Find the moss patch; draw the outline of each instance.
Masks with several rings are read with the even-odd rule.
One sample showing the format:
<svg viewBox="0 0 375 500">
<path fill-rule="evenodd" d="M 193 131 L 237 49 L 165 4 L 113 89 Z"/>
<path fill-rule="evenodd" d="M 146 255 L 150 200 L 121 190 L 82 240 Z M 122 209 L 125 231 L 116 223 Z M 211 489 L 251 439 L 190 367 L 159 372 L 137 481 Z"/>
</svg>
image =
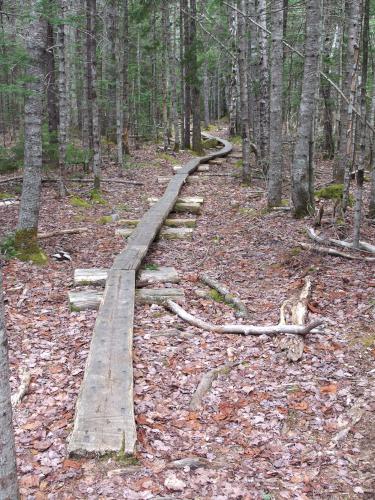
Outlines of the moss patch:
<svg viewBox="0 0 375 500">
<path fill-rule="evenodd" d="M 91 207 L 90 203 L 83 199 L 77 196 L 72 196 L 70 199 L 70 204 L 74 207 L 81 208 L 86 208 L 84 209 L 91 208 Z"/>
<path fill-rule="evenodd" d="M 337 200 L 341 199 L 343 194 L 343 188 L 344 188 L 343 184 L 333 184 L 329 186 L 327 186 L 315 192 L 315 196 L 320 199 L 324 199 Z"/>
<path fill-rule="evenodd" d="M 92 203 L 93 204 L 106 205 L 107 203 L 107 202 L 103 197 L 101 191 L 98 189 L 92 189 L 90 193 L 90 199 Z"/>
<path fill-rule="evenodd" d="M 216 302 L 222 303 L 224 302 L 224 298 L 218 291 L 214 289 L 210 289 L 209 296 Z"/>
<path fill-rule="evenodd" d="M 29 229 L 17 230 L 15 234 L 14 241 L 14 247 L 16 251 L 16 257 L 22 261 L 31 262 L 37 265 L 43 265 L 48 262 L 48 258 L 42 250 L 38 245 L 37 238 L 37 231 L 34 227 L 33 229 Z"/>
<path fill-rule="evenodd" d="M 215 148 L 219 146 L 219 142 L 217 140 L 213 139 L 207 139 L 202 141 L 202 146 L 207 149 L 211 149 Z"/>
<path fill-rule="evenodd" d="M 99 218 L 98 223 L 98 224 L 105 225 L 109 223 L 113 222 L 113 220 L 111 216 L 103 216 Z"/>
<path fill-rule="evenodd" d="M 180 163 L 179 160 L 172 156 L 164 152 L 158 153 L 158 158 L 166 161 L 174 165 L 176 165 Z"/>
<path fill-rule="evenodd" d="M 14 197 L 10 194 L 5 192 L 0 192 L 0 200 L 10 199 Z"/>
</svg>

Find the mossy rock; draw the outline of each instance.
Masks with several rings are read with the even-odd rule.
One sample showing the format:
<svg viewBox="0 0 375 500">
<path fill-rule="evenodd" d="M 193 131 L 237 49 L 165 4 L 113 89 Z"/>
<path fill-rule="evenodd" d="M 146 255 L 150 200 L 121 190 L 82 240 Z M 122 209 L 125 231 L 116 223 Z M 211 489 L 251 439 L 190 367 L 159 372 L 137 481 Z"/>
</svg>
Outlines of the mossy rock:
<svg viewBox="0 0 375 500">
<path fill-rule="evenodd" d="M 219 142 L 215 139 L 207 139 L 202 141 L 202 146 L 207 149 L 212 149 L 216 148 L 219 144 Z"/>
<path fill-rule="evenodd" d="M 224 298 L 218 291 L 214 289 L 210 289 L 209 296 L 216 302 L 222 303 L 224 302 Z"/>
<path fill-rule="evenodd" d="M 332 184 L 330 185 L 325 187 L 315 192 L 315 196 L 319 199 L 341 200 L 339 199 L 341 199 L 343 195 L 343 191 L 344 187 L 343 184 Z"/>
<path fill-rule="evenodd" d="M 87 209 L 92 207 L 91 206 L 90 203 L 83 199 L 77 196 L 72 196 L 70 199 L 70 204 L 74 207 L 79 208 L 83 208 Z"/>
</svg>

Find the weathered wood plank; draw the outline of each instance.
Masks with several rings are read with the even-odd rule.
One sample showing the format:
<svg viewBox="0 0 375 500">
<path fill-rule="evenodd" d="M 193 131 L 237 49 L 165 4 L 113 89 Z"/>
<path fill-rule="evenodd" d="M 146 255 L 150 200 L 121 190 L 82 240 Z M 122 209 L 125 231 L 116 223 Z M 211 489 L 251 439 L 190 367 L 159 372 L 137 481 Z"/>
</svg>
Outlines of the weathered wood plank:
<svg viewBox="0 0 375 500">
<path fill-rule="evenodd" d="M 155 283 L 177 283 L 180 281 L 177 270 L 173 267 L 162 266 L 157 269 L 147 269 L 141 270 L 136 282 L 137 286 L 144 286 Z M 90 285 L 95 286 L 105 286 L 108 275 L 108 270 L 101 268 L 87 268 L 85 269 L 76 269 L 74 272 L 74 286 L 81 286 Z M 85 302 L 92 300 L 96 306 L 98 299 L 95 295 L 96 291 L 87 291 L 87 298 Z M 76 303 L 83 295 L 76 296 L 77 292 L 71 292 L 73 301 L 71 302 Z M 91 293 L 93 294 L 91 298 Z"/>
<path fill-rule="evenodd" d="M 169 299 L 179 302 L 179 301 L 184 300 L 184 294 L 183 290 L 176 288 L 159 288 L 155 289 L 145 288 L 136 289 L 136 300 L 142 303 L 152 304 L 155 303 L 162 303 Z M 97 310 L 104 299 L 104 293 L 100 290 L 87 290 L 81 291 L 69 292 L 69 300 L 70 306 L 73 311 Z"/>
<path fill-rule="evenodd" d="M 74 427 L 70 438 L 68 450 L 71 455 L 101 455 L 113 452 L 117 453 L 123 452 L 127 455 L 133 455 L 135 451 L 136 432 L 133 403 L 133 372 L 132 359 L 133 325 L 135 290 L 135 271 L 111 271 L 108 278 L 103 298 L 93 334 L 83 382 L 77 403 Z"/>
<path fill-rule="evenodd" d="M 135 295 L 135 275 L 152 242 L 160 230 L 164 221 L 175 206 L 179 192 L 189 175 L 195 171 L 199 165 L 207 162 L 213 158 L 227 155 L 233 147 L 229 142 L 219 139 L 225 147 L 204 157 L 191 160 L 178 171 L 170 181 L 162 198 L 148 210 L 128 240 L 126 248 L 116 258 L 109 274 L 97 319 L 91 344 L 83 383 L 77 404 L 74 426 L 68 448 L 69 453 L 74 455 L 103 454 L 110 452 L 123 452 L 130 455 L 135 454 L 136 433 L 133 403 L 133 379 L 132 356 L 133 322 Z M 213 138 L 208 133 L 203 136 Z M 157 294 L 161 293 L 159 288 Z"/>
<path fill-rule="evenodd" d="M 172 240 L 191 239 L 194 231 L 192 228 L 181 227 L 179 228 L 163 228 L 160 232 L 160 237 L 161 239 Z"/>
<path fill-rule="evenodd" d="M 164 226 L 173 227 L 192 227 L 192 228 L 196 227 L 197 222 L 196 218 L 188 218 L 184 219 L 166 219 L 164 222 Z M 140 221 L 139 219 L 122 219 L 118 221 L 118 225 L 128 226 L 126 227 L 132 228 L 136 227 Z"/>
<path fill-rule="evenodd" d="M 177 203 L 197 203 L 201 204 L 204 202 L 204 198 L 200 196 L 187 196 L 185 197 L 178 197 L 177 199 Z M 147 200 L 150 205 L 152 205 L 156 204 L 159 200 L 159 199 L 155 197 L 151 197 Z"/>
</svg>

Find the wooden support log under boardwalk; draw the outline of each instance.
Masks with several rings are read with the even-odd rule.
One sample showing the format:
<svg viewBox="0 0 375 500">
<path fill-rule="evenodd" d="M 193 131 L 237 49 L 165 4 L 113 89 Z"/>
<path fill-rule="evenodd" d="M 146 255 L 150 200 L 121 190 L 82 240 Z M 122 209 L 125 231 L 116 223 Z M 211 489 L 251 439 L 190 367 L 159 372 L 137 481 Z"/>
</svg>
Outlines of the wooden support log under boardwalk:
<svg viewBox="0 0 375 500">
<path fill-rule="evenodd" d="M 231 152 L 233 146 L 225 140 L 216 139 L 224 145 L 222 149 L 204 157 L 192 159 L 175 174 L 169 183 L 164 194 L 146 213 L 128 239 L 126 248 L 117 256 L 109 273 L 94 330 L 82 385 L 77 402 L 74 425 L 67 449 L 71 455 L 103 455 L 109 453 L 120 453 L 126 455 L 134 455 L 136 448 L 136 432 L 133 397 L 133 368 L 132 361 L 133 327 L 135 296 L 135 276 L 154 239 L 158 234 L 165 220 L 175 205 L 181 188 L 190 174 L 197 170 L 198 166 L 214 158 L 224 156 Z M 213 137 L 204 134 L 208 139 Z"/>
</svg>

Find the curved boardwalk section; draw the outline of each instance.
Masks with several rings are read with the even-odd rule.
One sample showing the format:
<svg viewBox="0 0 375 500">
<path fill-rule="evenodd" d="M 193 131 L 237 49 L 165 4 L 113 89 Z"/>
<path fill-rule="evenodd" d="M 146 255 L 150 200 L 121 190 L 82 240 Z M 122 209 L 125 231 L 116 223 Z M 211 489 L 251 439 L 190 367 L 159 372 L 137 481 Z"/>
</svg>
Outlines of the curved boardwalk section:
<svg viewBox="0 0 375 500">
<path fill-rule="evenodd" d="M 188 176 L 196 170 L 200 164 L 231 153 L 232 145 L 224 139 L 216 139 L 223 144 L 223 148 L 207 156 L 190 160 L 171 179 L 162 198 L 147 211 L 130 237 L 126 248 L 116 258 L 112 267 L 109 271 L 104 293 L 97 317 L 92 339 L 83 382 L 77 403 L 74 425 L 68 448 L 71 455 L 102 455 L 108 453 L 134 454 L 136 442 L 136 431 L 133 400 L 133 377 L 132 354 L 136 272 L 139 268 L 150 246 L 160 230 L 164 221 L 173 209 L 180 191 Z"/>
</svg>

